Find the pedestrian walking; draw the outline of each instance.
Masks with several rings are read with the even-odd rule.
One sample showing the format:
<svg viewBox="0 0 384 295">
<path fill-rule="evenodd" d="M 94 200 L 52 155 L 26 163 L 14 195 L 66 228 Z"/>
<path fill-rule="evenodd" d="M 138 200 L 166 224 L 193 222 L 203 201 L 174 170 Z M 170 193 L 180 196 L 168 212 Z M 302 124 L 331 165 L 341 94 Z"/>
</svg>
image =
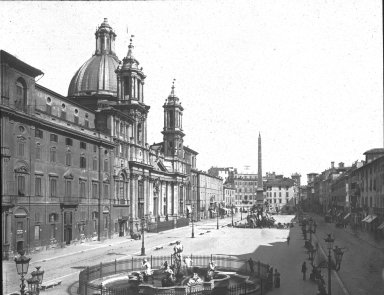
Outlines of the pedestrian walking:
<svg viewBox="0 0 384 295">
<path fill-rule="evenodd" d="M 280 273 L 276 270 L 278 269 L 275 269 L 274 278 L 274 284 L 275 288 L 280 288 Z"/>
<path fill-rule="evenodd" d="M 250 273 L 253 274 L 254 272 L 254 260 L 253 262 L 252 258 L 249 258 L 248 262 L 249 264 L 250 269 Z"/>
<path fill-rule="evenodd" d="M 290 240 L 290 236 L 288 236 L 287 239 L 287 245 L 289 245 Z"/>
<path fill-rule="evenodd" d="M 306 270 L 307 272 L 306 262 L 304 261 L 302 265 L 302 270 L 301 270 L 303 274 L 303 280 L 306 280 Z"/>
</svg>

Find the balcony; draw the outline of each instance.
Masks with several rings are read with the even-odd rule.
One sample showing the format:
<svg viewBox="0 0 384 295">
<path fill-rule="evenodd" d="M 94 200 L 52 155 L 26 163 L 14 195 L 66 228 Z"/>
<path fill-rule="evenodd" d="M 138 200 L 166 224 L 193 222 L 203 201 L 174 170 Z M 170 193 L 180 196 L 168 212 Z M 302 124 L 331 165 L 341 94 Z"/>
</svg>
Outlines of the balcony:
<svg viewBox="0 0 384 295">
<path fill-rule="evenodd" d="M 63 207 L 77 207 L 79 205 L 80 201 L 78 197 L 70 196 L 66 196 L 68 197 L 60 197 L 60 206 Z"/>
<path fill-rule="evenodd" d="M 113 199 L 113 206 L 116 207 L 128 207 L 130 206 L 129 201 L 130 200 L 122 199 Z"/>
<path fill-rule="evenodd" d="M 2 204 L 1 202 L 2 207 L 13 207 L 18 204 L 18 195 L 3 195 L 1 201 L 2 199 Z"/>
</svg>

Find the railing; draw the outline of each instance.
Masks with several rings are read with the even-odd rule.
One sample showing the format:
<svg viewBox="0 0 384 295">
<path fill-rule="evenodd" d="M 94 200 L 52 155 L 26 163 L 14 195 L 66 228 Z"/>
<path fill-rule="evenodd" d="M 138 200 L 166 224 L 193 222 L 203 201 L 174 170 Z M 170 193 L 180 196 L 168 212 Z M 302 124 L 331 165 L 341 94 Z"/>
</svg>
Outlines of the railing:
<svg viewBox="0 0 384 295">
<path fill-rule="evenodd" d="M 76 197 L 69 196 L 65 197 L 60 197 L 60 202 L 61 204 L 70 206 L 73 205 L 79 205 L 80 201 L 79 197 Z"/>
<path fill-rule="evenodd" d="M 85 295 L 101 294 L 120 295 L 126 295 L 131 294 L 129 288 L 116 290 L 113 288 L 102 286 L 100 279 L 113 275 L 120 274 L 137 271 L 142 271 L 142 258 L 132 258 L 131 259 L 117 260 L 107 263 L 101 263 L 87 268 L 80 272 L 79 277 L 79 285 L 78 294 Z M 213 255 L 190 255 L 194 267 L 205 268 L 208 266 L 209 262 L 214 261 L 216 265 L 216 270 L 237 272 L 239 274 L 248 275 L 252 274 L 246 259 L 239 259 L 233 256 Z M 161 269 L 165 261 L 172 264 L 172 256 L 151 256 L 147 258 L 151 265 L 152 269 Z M 253 275 L 262 279 L 266 278 L 270 266 L 259 261 L 254 264 L 254 270 Z M 252 294 L 244 290 L 244 281 L 241 284 L 233 286 L 227 290 L 228 294 Z M 246 290 L 257 290 L 256 286 L 249 286 L 254 282 L 247 281 Z M 209 289 L 202 293 L 201 290 L 198 294 L 214 294 L 214 289 Z M 175 290 L 163 290 L 164 291 L 169 291 L 162 294 L 176 294 Z M 189 289 L 184 286 L 178 286 L 184 289 Z M 181 294 L 191 294 L 185 292 Z M 160 294 L 156 292 L 155 294 Z"/>
<path fill-rule="evenodd" d="M 123 199 L 113 199 L 113 205 L 129 206 L 130 204 L 129 205 L 129 200 Z"/>
</svg>

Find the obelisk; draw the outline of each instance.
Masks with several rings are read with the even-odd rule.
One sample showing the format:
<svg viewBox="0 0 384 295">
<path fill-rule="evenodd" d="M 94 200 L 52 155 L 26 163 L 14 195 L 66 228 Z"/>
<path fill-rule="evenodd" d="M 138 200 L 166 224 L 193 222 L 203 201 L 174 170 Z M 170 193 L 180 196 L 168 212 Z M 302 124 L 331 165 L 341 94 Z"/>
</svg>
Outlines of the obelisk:
<svg viewBox="0 0 384 295">
<path fill-rule="evenodd" d="M 258 205 L 259 204 L 263 204 L 264 202 L 263 193 L 263 189 L 262 170 L 262 162 L 261 143 L 261 136 L 259 131 L 258 144 L 258 174 L 257 189 L 257 193 L 256 197 Z"/>
</svg>

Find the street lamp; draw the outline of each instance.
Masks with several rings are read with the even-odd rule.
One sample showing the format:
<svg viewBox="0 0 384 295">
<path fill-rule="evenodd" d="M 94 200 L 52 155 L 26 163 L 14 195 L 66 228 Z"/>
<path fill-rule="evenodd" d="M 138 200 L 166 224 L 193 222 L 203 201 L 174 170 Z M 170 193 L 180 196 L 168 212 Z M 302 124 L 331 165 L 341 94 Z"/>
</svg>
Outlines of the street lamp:
<svg viewBox="0 0 384 295">
<path fill-rule="evenodd" d="M 233 217 L 234 211 L 233 213 L 234 209 L 233 211 L 234 207 L 232 203 L 231 206 L 231 210 L 232 224 L 232 228 L 234 226 L 233 221 Z"/>
<path fill-rule="evenodd" d="M 45 271 L 40 270 L 41 266 L 36 266 L 36 270 L 31 273 L 32 277 L 37 283 L 36 292 L 37 290 L 36 294 L 39 294 L 39 291 L 43 280 L 44 272 Z"/>
<path fill-rule="evenodd" d="M 141 256 L 145 256 L 145 252 L 144 239 L 144 231 L 145 219 L 146 218 L 142 217 L 141 222 L 141 226 L 142 240 L 141 255 Z"/>
<path fill-rule="evenodd" d="M 331 234 L 328 234 L 327 238 L 324 239 L 327 244 L 328 252 L 328 295 L 331 295 L 331 251 L 333 248 L 333 244 L 335 239 L 331 237 Z"/>
<path fill-rule="evenodd" d="M 217 209 L 217 229 L 219 229 L 219 218 L 220 206 L 220 202 Z"/>
<path fill-rule="evenodd" d="M 20 290 L 20 294 L 23 295 L 25 294 L 25 290 L 24 277 L 27 273 L 28 272 L 29 262 L 32 259 L 25 256 L 24 257 L 25 252 L 26 251 L 22 250 L 18 252 L 20 256 L 14 259 L 16 266 L 17 272 L 21 278 Z"/>
<path fill-rule="evenodd" d="M 39 282 L 37 278 L 36 277 L 32 277 L 28 279 L 27 278 L 27 282 L 29 291 L 28 290 L 27 294 L 35 295 L 39 294 Z"/>
<path fill-rule="evenodd" d="M 194 205 L 192 205 L 192 212 L 191 216 L 192 226 L 192 233 L 191 237 L 193 238 L 195 237 L 194 234 Z"/>
</svg>

